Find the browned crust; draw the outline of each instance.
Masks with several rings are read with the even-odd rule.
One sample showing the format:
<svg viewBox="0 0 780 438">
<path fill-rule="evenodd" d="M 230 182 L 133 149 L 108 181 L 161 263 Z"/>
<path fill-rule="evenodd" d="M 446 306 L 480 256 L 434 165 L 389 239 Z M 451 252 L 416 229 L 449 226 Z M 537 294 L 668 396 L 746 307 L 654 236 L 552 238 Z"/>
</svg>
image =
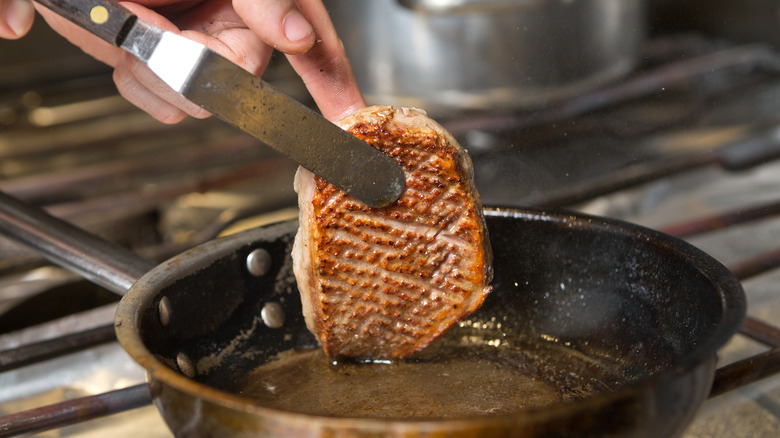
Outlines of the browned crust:
<svg viewBox="0 0 780 438">
<path fill-rule="evenodd" d="M 370 107 L 341 121 L 343 128 L 397 160 L 406 172 L 406 186 L 402 196 L 392 206 L 376 209 L 361 203 L 320 178 L 314 176 L 313 183 L 304 183 L 310 174 L 303 173 L 295 180 L 302 202 L 302 234 L 311 238 L 306 242 L 296 242 L 296 256 L 307 259 L 296 274 L 303 293 L 304 310 L 309 328 L 319 339 L 329 356 L 380 359 L 405 357 L 423 348 L 461 319 L 479 307 L 490 289 L 491 255 L 480 201 L 473 185 L 471 162 L 466 153 L 446 131 L 418 111 L 390 107 Z"/>
</svg>

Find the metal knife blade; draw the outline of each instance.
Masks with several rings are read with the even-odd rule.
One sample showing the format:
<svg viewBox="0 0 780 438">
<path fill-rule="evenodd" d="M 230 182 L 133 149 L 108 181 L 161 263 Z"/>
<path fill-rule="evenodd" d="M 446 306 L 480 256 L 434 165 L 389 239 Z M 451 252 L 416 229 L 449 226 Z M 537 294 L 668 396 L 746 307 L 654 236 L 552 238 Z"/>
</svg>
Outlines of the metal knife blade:
<svg viewBox="0 0 780 438">
<path fill-rule="evenodd" d="M 404 188 L 405 179 L 403 171 L 395 160 L 341 129 L 314 111 L 277 90 L 269 84 L 229 61 L 201 44 L 145 23 L 113 0 L 35 0 L 43 5 L 112 44 L 130 52 L 143 62 L 171 88 L 224 121 L 255 137 L 356 198 L 373 207 L 383 207 L 397 200 Z"/>
</svg>

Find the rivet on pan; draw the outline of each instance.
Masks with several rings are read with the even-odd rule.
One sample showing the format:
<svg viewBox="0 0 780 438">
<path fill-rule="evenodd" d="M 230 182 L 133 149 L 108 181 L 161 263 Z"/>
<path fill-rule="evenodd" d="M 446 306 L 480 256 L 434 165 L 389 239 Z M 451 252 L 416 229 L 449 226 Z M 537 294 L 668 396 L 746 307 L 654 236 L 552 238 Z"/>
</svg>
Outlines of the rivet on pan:
<svg viewBox="0 0 780 438">
<path fill-rule="evenodd" d="M 248 255 L 246 262 L 248 271 L 253 275 L 259 277 L 266 275 L 269 271 L 271 267 L 271 256 L 267 250 L 261 248 L 253 251 Z"/>
<path fill-rule="evenodd" d="M 176 358 L 176 362 L 179 369 L 183 375 L 190 378 L 194 378 L 196 374 L 195 368 L 191 360 L 184 352 L 179 352 Z"/>
<path fill-rule="evenodd" d="M 270 328 L 279 328 L 283 326 L 285 321 L 285 316 L 284 311 L 282 307 L 279 303 L 273 302 L 267 302 L 263 307 L 261 311 L 261 317 L 264 323 Z"/>
<path fill-rule="evenodd" d="M 158 304 L 158 312 L 160 323 L 164 326 L 168 326 L 170 321 L 171 313 L 171 308 L 169 299 L 167 297 L 163 297 Z"/>
</svg>

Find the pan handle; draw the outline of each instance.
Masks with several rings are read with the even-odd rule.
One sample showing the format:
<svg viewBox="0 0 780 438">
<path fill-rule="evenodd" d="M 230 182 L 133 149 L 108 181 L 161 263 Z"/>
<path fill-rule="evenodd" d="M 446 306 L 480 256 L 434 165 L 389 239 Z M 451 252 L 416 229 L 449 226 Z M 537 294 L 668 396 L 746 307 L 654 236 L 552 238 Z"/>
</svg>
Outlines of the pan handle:
<svg viewBox="0 0 780 438">
<path fill-rule="evenodd" d="M 142 276 L 156 264 L 123 247 L 108 241 L 53 216 L 43 210 L 20 201 L 0 191 L 0 234 L 35 251 L 52 262 L 81 275 L 87 279 L 121 296 Z"/>
</svg>

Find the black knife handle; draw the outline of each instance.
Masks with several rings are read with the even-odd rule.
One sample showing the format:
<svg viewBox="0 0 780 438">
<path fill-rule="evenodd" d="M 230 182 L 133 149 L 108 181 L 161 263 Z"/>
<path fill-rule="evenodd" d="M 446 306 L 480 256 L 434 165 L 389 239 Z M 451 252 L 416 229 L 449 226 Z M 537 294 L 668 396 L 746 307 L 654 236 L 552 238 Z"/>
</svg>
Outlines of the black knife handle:
<svg viewBox="0 0 780 438">
<path fill-rule="evenodd" d="M 35 1 L 104 40 L 115 46 L 120 46 L 130 29 L 137 19 L 135 15 L 114 0 L 35 0 Z"/>
</svg>

